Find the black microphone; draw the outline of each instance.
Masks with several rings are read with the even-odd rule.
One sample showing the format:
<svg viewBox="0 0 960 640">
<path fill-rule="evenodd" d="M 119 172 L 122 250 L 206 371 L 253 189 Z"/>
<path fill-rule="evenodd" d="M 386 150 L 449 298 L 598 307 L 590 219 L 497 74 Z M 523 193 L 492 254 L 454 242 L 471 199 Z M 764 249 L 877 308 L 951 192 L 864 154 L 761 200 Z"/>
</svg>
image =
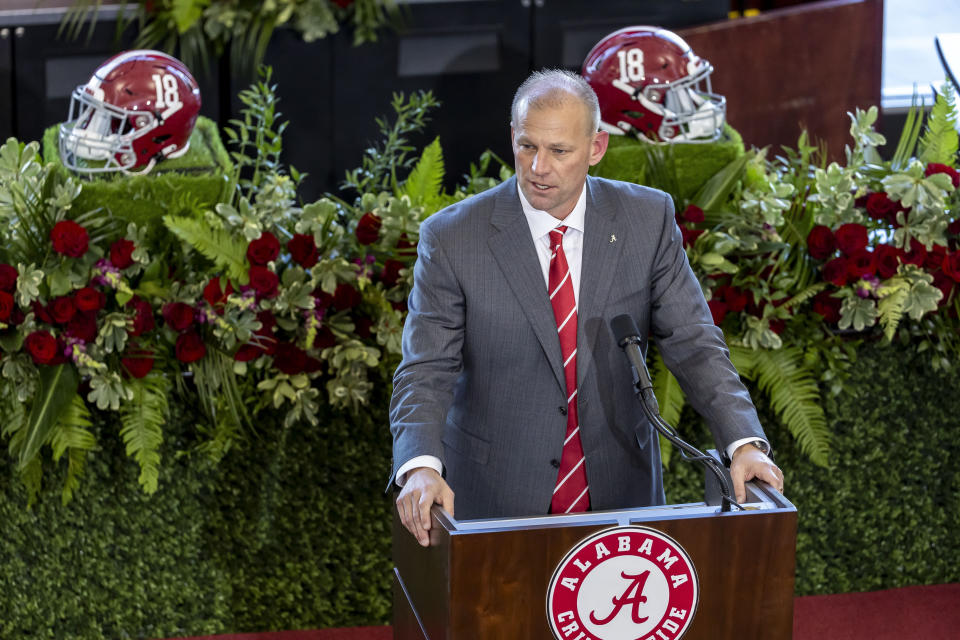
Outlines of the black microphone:
<svg viewBox="0 0 960 640">
<path fill-rule="evenodd" d="M 642 343 L 636 323 L 629 314 L 622 314 L 612 319 L 610 323 L 611 329 L 619 346 L 623 349 L 634 373 L 634 385 L 644 411 L 649 421 L 657 431 L 678 448 L 683 459 L 693 462 L 700 462 L 716 476 L 722 498 L 721 511 L 729 511 L 732 504 L 742 510 L 744 508 L 734 501 L 726 474 L 717 459 L 708 455 L 681 439 L 676 430 L 661 418 L 651 379 L 641 348 Z"/>
</svg>

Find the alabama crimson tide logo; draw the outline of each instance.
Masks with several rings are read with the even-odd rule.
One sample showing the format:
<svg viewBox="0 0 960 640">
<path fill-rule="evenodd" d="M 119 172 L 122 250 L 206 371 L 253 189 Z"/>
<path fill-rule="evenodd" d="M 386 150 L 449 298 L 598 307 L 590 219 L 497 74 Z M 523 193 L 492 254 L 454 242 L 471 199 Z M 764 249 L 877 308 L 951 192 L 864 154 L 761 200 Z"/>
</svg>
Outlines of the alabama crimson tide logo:
<svg viewBox="0 0 960 640">
<path fill-rule="evenodd" d="M 699 596 L 698 578 L 693 564 L 685 550 L 669 536 L 647 527 L 628 526 L 605 530 L 583 540 L 569 552 L 554 572 L 547 594 L 547 614 L 552 632 L 559 640 L 677 640 L 683 636 L 694 616 Z"/>
</svg>

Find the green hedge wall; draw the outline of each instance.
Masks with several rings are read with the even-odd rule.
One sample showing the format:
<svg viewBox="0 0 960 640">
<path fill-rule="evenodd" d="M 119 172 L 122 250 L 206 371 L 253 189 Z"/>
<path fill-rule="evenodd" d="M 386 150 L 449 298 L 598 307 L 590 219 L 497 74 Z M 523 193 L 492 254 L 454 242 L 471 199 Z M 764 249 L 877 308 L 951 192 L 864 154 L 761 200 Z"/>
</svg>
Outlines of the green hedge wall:
<svg viewBox="0 0 960 640">
<path fill-rule="evenodd" d="M 790 436 L 778 429 L 760 393 L 753 394 L 775 450 L 776 460 L 784 471 L 786 496 L 797 506 L 799 517 L 796 586 L 797 595 L 875 590 L 909 585 L 960 582 L 960 395 L 960 372 L 932 372 L 924 355 L 909 347 L 868 345 L 861 348 L 844 393 L 825 399 L 824 408 L 834 435 L 830 468 L 816 467 L 799 453 Z M 702 473 L 688 464 L 673 458 L 667 481 L 668 499 L 676 503 L 702 500 Z M 681 431 L 704 445 L 712 446 L 704 426 L 688 408 Z"/>
<path fill-rule="evenodd" d="M 0 633 L 1 638 L 150 638 L 237 632 L 389 623 L 389 552 L 390 498 L 383 493 L 390 453 L 385 390 L 369 413 L 352 418 L 326 415 L 317 429 L 302 425 L 277 433 L 279 422 L 263 422 L 247 443 L 215 465 L 191 451 L 191 415 L 179 414 L 170 422 L 160 489 L 152 498 L 141 495 L 136 482 L 137 468 L 114 448 L 116 424 L 103 417 L 98 438 L 105 448 L 91 457 L 85 482 L 74 501 L 62 507 L 55 469 L 48 473 L 43 499 L 31 510 L 8 462 L 2 462 L 3 495 L 0 501 Z M 960 580 L 960 446 L 956 418 L 960 411 L 960 374 L 931 374 L 922 355 L 900 347 L 863 347 L 846 393 L 826 401 L 825 407 L 836 434 L 832 468 L 812 467 L 769 419 L 769 432 L 786 475 L 788 495 L 800 509 L 797 594 L 831 593 Z M 699 470 L 673 459 L 667 494 L 676 502 L 700 500 L 703 480 Z M 695 441 L 707 439 L 698 419 L 687 413 L 680 429 Z"/>
</svg>

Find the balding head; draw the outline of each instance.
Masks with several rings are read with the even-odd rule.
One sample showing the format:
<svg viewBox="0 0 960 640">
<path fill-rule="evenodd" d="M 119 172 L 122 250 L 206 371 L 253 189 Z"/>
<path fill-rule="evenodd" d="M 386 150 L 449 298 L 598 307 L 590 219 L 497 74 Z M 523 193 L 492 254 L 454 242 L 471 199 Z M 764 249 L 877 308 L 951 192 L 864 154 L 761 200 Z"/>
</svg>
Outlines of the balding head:
<svg viewBox="0 0 960 640">
<path fill-rule="evenodd" d="M 586 135 L 592 135 L 597 132 L 600 120 L 600 111 L 598 99 L 592 88 L 584 78 L 572 72 L 560 69 L 550 69 L 534 72 L 518 89 L 514 97 L 511 109 L 511 126 L 516 126 L 530 109 L 556 108 L 571 101 L 578 102 L 583 106 L 585 114 Z"/>
</svg>

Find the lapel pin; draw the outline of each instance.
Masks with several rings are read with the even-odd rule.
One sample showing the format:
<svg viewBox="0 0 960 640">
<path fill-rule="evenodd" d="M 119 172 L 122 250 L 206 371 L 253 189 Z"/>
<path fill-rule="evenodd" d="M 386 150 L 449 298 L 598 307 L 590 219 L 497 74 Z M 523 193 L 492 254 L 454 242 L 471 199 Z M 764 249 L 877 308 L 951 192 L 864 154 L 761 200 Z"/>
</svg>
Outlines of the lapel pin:
<svg viewBox="0 0 960 640">
<path fill-rule="evenodd" d="M 617 240 L 615 234 L 611 234 L 609 242 L 611 243 L 615 243 Z"/>
</svg>

